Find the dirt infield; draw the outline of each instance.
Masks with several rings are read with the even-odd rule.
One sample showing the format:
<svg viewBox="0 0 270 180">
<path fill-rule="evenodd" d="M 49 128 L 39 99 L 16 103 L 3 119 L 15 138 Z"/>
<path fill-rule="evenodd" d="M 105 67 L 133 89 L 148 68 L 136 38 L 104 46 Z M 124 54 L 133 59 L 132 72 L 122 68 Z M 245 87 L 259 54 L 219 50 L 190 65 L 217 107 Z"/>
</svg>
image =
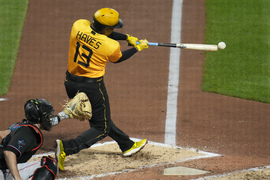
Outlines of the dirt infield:
<svg viewBox="0 0 270 180">
<path fill-rule="evenodd" d="M 239 170 L 267 166 L 270 161 L 270 138 L 269 104 L 244 100 L 201 91 L 202 78 L 204 61 L 204 51 L 181 50 L 180 79 L 178 102 L 177 134 L 176 145 L 186 148 L 193 148 L 203 151 L 217 153 L 223 156 L 209 158 L 195 159 L 183 162 L 167 161 L 172 163 L 152 167 L 148 166 L 121 173 L 103 177 L 94 177 L 98 179 L 189 179 L 232 172 Z M 8 101 L 0 101 L 1 117 L 0 115 L 1 130 L 7 129 L 11 124 L 21 120 L 24 116 L 23 111 L 23 104 L 30 98 L 46 98 L 54 105 L 56 112 L 62 110 L 61 105 L 67 97 L 63 83 L 67 67 L 68 45 L 70 29 L 74 21 L 81 18 L 91 19 L 94 12 L 101 7 L 111 7 L 118 10 L 125 26 L 119 31 L 152 41 L 163 42 L 170 42 L 170 36 L 172 0 L 142 0 L 132 1 L 110 0 L 99 1 L 43 0 L 38 1 L 30 0 L 27 16 L 20 45 L 20 48 L 10 90 L 7 95 L 3 96 Z M 137 54 L 128 61 L 115 65 L 109 63 L 106 70 L 105 81 L 110 98 L 112 117 L 116 124 L 131 137 L 140 139 L 146 138 L 153 142 L 164 143 L 169 59 L 169 48 L 152 47 Z M 183 0 L 182 42 L 195 43 L 204 43 L 205 22 L 204 0 Z M 56 138 L 67 139 L 75 137 L 88 128 L 88 123 L 71 120 L 64 120 L 50 132 L 44 132 L 45 141 L 40 153 L 48 152 L 53 150 L 53 142 Z M 182 166 L 209 171 L 207 175 L 187 176 L 163 176 L 164 167 Z M 126 163 L 127 169 L 132 168 L 128 166 L 129 162 L 122 161 L 119 152 L 115 149 L 114 153 L 109 152 L 115 148 L 91 152 L 94 157 L 105 156 L 112 168 L 117 162 Z M 150 162 L 149 151 L 158 147 L 147 147 L 131 160 L 140 162 L 145 157 Z M 96 174 L 99 170 L 87 170 L 91 175 Z M 68 171 L 59 173 L 59 177 L 63 178 Z M 67 169 L 72 168 L 72 163 L 67 162 Z M 267 172 L 259 177 L 269 177 Z M 90 164 L 95 168 L 99 168 L 98 164 Z M 101 142 L 112 141 L 109 137 Z M 164 156 L 168 155 L 165 151 Z"/>
<path fill-rule="evenodd" d="M 183 162 L 192 160 L 219 156 L 221 155 L 200 151 L 194 149 L 177 147 L 149 141 L 146 147 L 139 153 L 127 158 L 122 156 L 117 144 L 112 141 L 110 142 L 100 143 L 94 144 L 91 148 L 83 150 L 79 153 L 71 156 L 68 156 L 65 161 L 65 171 L 60 173 L 58 177 L 60 179 L 86 179 L 103 178 L 107 179 L 108 176 L 115 175 L 132 172 L 142 169 L 161 166 L 168 166 L 179 162 Z M 40 159 L 42 155 L 38 155 L 31 159 L 33 161 Z M 168 171 L 167 175 L 171 175 L 171 171 Z M 49 155 L 54 156 L 53 153 Z M 134 139 L 135 141 L 138 139 Z"/>
</svg>

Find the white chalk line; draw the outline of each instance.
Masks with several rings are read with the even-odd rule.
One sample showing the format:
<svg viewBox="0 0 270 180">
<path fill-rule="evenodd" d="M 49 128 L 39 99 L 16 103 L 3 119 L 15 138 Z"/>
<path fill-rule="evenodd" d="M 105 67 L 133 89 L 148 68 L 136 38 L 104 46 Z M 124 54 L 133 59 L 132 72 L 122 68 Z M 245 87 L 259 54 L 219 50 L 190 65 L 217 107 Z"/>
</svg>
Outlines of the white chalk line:
<svg viewBox="0 0 270 180">
<path fill-rule="evenodd" d="M 0 101 L 6 101 L 8 99 L 6 98 L 0 98 Z"/>
<path fill-rule="evenodd" d="M 167 103 L 167 110 L 165 128 L 165 144 L 177 145 L 176 144 L 176 129 L 177 115 L 178 101 L 177 103 L 178 95 L 179 80 L 180 68 L 180 49 L 178 48 L 170 48 L 169 74 L 168 84 Z M 181 30 L 182 8 L 182 0 L 174 0 L 173 3 L 172 9 L 171 30 L 171 43 L 181 42 Z"/>
<path fill-rule="evenodd" d="M 241 170 L 228 173 L 221 174 L 217 175 L 207 176 L 195 179 L 191 179 L 194 180 L 207 180 L 211 179 L 220 178 L 233 175 L 236 175 L 240 173 L 247 173 L 249 172 L 262 170 L 266 169 L 270 169 L 270 165 L 266 165 L 268 166 L 258 167 L 247 169 Z"/>
<path fill-rule="evenodd" d="M 148 168 L 161 166 L 183 162 L 200 159 L 207 158 L 209 158 L 221 156 L 222 155 L 214 153 L 202 151 L 192 148 L 185 148 L 177 146 L 160 143 L 156 142 L 148 141 L 148 144 L 168 148 L 174 148 L 186 150 L 189 150 L 193 152 L 197 152 L 204 155 L 188 158 L 182 159 L 177 161 L 165 162 L 167 163 L 154 164 L 146 166 L 141 166 L 137 168 L 133 169 L 125 169 L 121 171 L 111 172 L 101 174 L 97 174 L 88 176 L 76 176 L 68 178 L 60 178 L 57 180 L 71 180 L 75 178 L 84 180 L 85 179 L 91 179 L 95 178 L 108 176 L 111 175 L 116 175 L 131 172 L 139 170 L 143 168 Z M 114 141 L 108 141 L 110 142 L 98 143 L 93 145 L 92 147 L 97 147 L 112 144 L 117 142 Z M 54 152 L 47 152 L 49 153 L 38 154 L 33 156 L 32 158 L 46 156 L 54 154 Z M 134 138 L 130 138 L 134 141 L 140 141 L 141 139 Z"/>
<path fill-rule="evenodd" d="M 221 156 L 220 154 L 214 153 L 198 150 L 194 148 L 185 148 L 178 146 L 166 144 L 150 141 L 148 141 L 148 145 L 149 144 L 162 147 L 171 148 L 175 148 L 185 150 L 189 150 L 193 152 L 197 152 L 202 154 L 209 155 L 209 157 Z M 117 143 L 114 141 L 106 141 L 108 142 L 98 143 L 97 143 L 91 146 L 90 148 L 94 147 L 98 147 L 102 146 Z M 40 154 L 37 154 L 32 156 L 33 158 L 38 157 L 46 156 L 54 154 L 54 152 L 52 151 L 49 152 Z M 142 139 L 134 138 L 129 138 L 135 142 L 139 141 Z"/>
</svg>

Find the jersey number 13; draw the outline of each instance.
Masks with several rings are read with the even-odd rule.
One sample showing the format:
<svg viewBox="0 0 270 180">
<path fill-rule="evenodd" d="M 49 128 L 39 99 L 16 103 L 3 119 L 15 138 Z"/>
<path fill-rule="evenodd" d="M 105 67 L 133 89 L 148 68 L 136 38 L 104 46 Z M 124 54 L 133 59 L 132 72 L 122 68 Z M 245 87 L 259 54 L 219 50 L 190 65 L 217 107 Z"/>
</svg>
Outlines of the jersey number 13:
<svg viewBox="0 0 270 180">
<path fill-rule="evenodd" d="M 93 53 L 93 51 L 91 49 L 84 45 L 82 47 L 83 49 L 89 52 L 89 54 L 87 55 L 83 53 L 80 54 L 80 56 L 85 58 L 86 59 L 86 63 L 81 61 L 78 61 L 77 63 L 77 59 L 79 54 L 79 50 L 81 46 L 79 42 L 77 42 L 76 45 L 76 51 L 74 57 L 74 62 L 86 67 L 89 67 L 90 65 L 90 60 Z"/>
</svg>

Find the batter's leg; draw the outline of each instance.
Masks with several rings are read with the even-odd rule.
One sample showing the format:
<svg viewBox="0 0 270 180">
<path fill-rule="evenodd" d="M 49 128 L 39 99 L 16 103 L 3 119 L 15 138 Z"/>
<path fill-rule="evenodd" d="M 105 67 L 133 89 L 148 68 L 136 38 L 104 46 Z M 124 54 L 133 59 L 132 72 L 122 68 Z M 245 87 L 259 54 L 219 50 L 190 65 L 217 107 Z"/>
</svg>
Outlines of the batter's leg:
<svg viewBox="0 0 270 180">
<path fill-rule="evenodd" d="M 100 131 L 93 127 L 90 128 L 78 136 L 77 138 L 68 140 L 69 141 L 61 141 L 63 142 L 64 150 L 67 156 L 68 155 L 69 155 L 77 153 L 82 150 L 90 147 L 97 142 L 103 139 L 108 135 L 101 131 Z"/>
<path fill-rule="evenodd" d="M 121 130 L 111 121 L 110 124 L 109 134 L 108 135 L 114 140 L 118 143 L 119 147 L 121 150 L 123 152 L 129 149 L 133 146 L 134 142 L 130 139 L 128 135 L 126 134 Z"/>
</svg>

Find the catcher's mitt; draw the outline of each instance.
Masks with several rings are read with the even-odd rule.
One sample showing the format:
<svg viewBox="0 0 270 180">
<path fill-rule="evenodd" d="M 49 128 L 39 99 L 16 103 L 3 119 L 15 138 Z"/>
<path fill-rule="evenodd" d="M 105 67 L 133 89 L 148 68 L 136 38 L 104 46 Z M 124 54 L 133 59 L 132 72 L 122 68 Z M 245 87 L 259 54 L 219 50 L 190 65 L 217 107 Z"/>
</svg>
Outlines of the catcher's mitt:
<svg viewBox="0 0 270 180">
<path fill-rule="evenodd" d="M 82 121 L 86 120 L 90 120 L 92 116 L 92 109 L 91 104 L 86 94 L 82 92 L 80 92 L 76 94 L 76 96 L 64 105 L 63 104 L 64 110 L 63 110 L 70 118 L 74 119 L 77 119 Z"/>
</svg>

